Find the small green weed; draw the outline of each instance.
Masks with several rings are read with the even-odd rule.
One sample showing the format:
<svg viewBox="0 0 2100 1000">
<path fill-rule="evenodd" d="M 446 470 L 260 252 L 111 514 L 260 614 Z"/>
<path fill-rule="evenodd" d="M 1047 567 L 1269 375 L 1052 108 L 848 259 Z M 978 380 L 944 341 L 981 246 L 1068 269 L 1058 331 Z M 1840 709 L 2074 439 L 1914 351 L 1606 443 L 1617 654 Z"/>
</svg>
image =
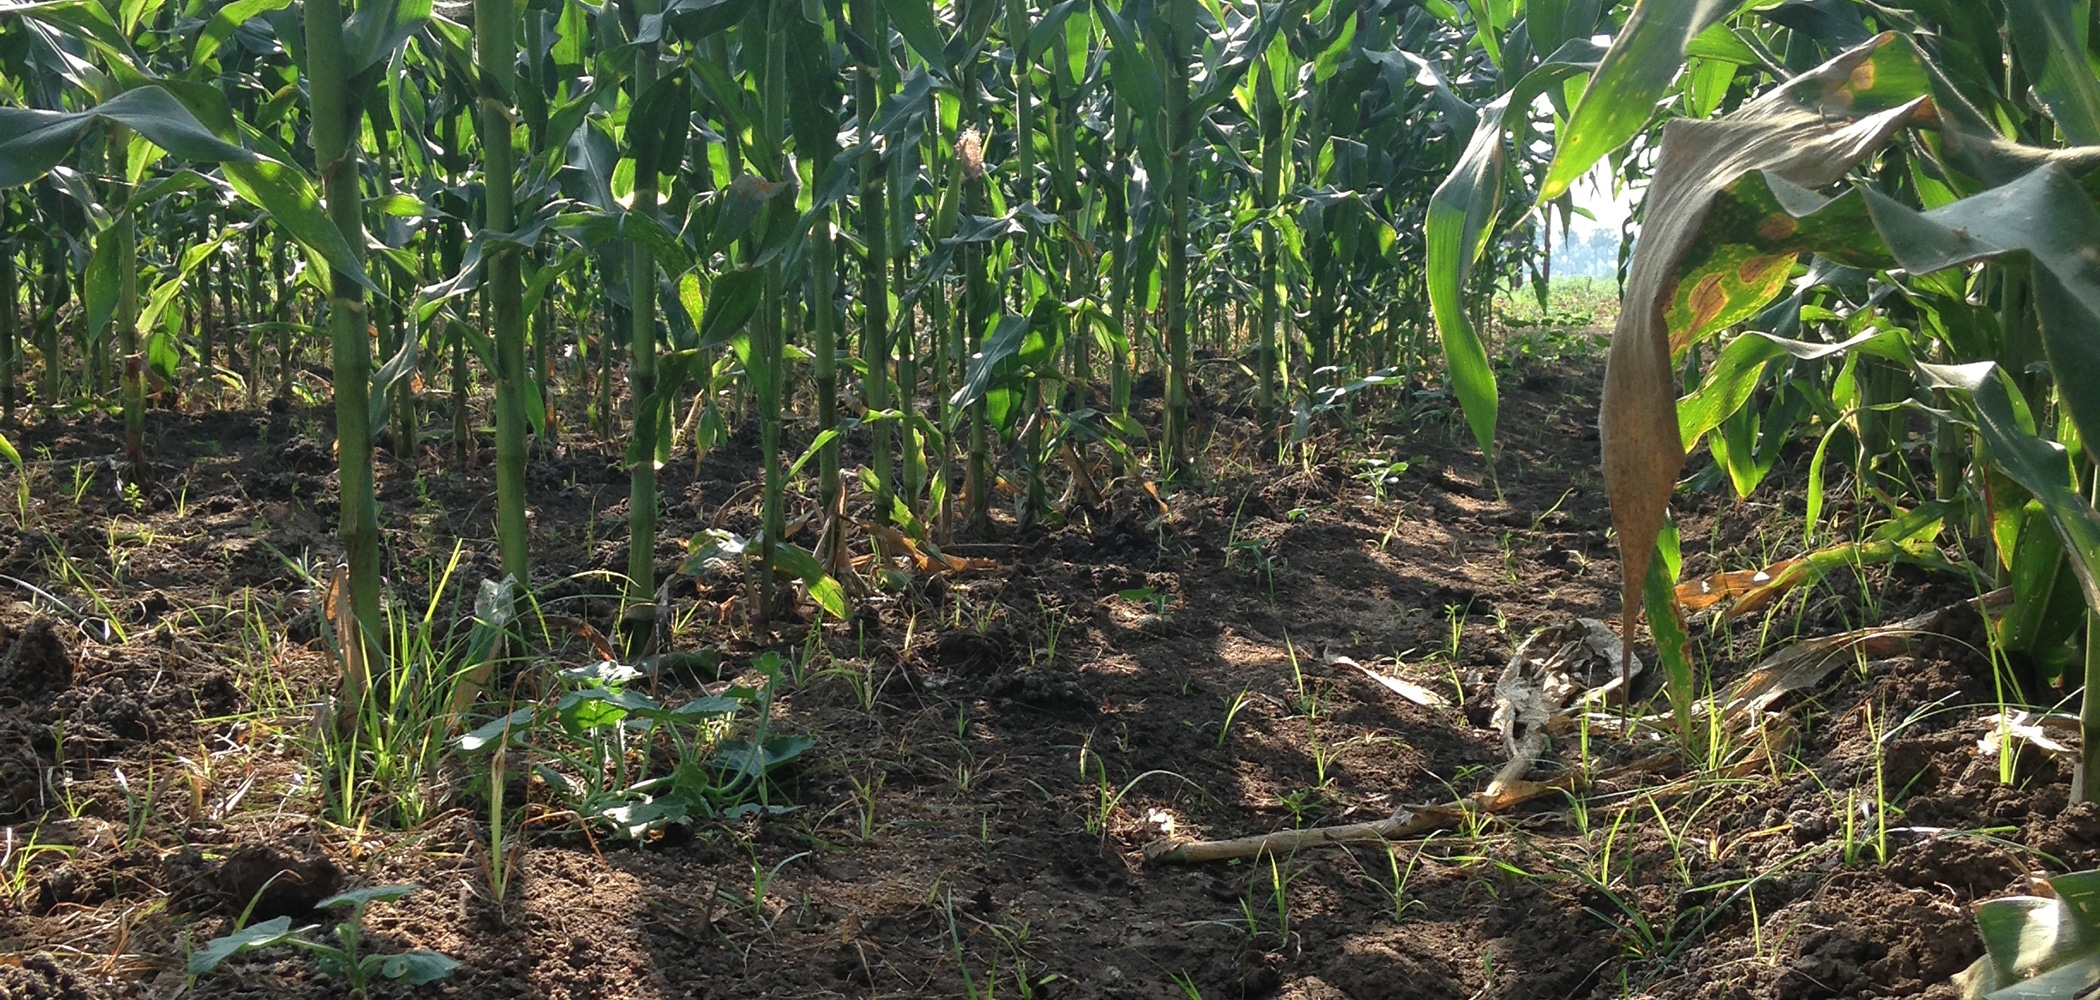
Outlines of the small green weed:
<svg viewBox="0 0 2100 1000">
<path fill-rule="evenodd" d="M 348 907 L 348 914 L 334 927 L 335 942 L 307 936 L 320 928 L 314 924 L 294 929 L 287 915 L 249 926 L 213 940 L 191 955 L 186 968 L 192 976 L 210 973 L 227 959 L 245 952 L 286 944 L 315 953 L 320 972 L 345 982 L 353 994 L 363 995 L 374 978 L 397 980 L 409 985 L 424 985 L 450 976 L 460 966 L 457 961 L 440 953 L 422 949 L 390 954 L 364 954 L 362 950 L 365 914 L 372 903 L 399 900 L 420 887 L 409 883 L 344 892 L 321 901 L 316 908 L 329 909 Z"/>
</svg>

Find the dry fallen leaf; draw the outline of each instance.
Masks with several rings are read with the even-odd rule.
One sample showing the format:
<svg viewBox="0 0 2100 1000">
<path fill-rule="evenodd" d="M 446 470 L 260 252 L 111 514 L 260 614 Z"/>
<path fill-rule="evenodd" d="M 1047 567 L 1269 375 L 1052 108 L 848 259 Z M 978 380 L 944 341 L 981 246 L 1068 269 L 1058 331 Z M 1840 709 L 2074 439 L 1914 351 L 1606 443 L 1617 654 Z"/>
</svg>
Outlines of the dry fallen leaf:
<svg viewBox="0 0 2100 1000">
<path fill-rule="evenodd" d="M 1385 675 L 1366 667 L 1347 657 L 1334 657 L 1332 661 L 1335 665 L 1342 665 L 1353 667 L 1370 679 L 1398 695 L 1422 707 L 1445 707 L 1449 705 L 1449 700 L 1425 686 L 1400 678 Z"/>
</svg>

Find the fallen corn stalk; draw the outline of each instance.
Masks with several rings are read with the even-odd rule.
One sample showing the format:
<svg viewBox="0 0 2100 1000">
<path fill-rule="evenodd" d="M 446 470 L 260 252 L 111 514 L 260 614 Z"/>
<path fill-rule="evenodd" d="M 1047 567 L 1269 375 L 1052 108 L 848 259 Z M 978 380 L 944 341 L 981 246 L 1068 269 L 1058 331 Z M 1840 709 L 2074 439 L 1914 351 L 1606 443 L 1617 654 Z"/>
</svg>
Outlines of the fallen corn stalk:
<svg viewBox="0 0 2100 1000">
<path fill-rule="evenodd" d="M 1554 792 L 1578 792 L 1589 785 L 1586 774 L 1571 771 L 1549 781 L 1526 781 L 1525 776 L 1545 748 L 1549 729 L 1574 706 L 1584 709 L 1621 691 L 1630 677 L 1618 674 L 1622 661 L 1636 675 L 1641 668 L 1638 659 L 1624 658 L 1617 639 L 1605 624 L 1591 619 L 1570 618 L 1534 632 L 1518 647 L 1495 685 L 1494 724 L 1501 730 L 1510 758 L 1486 788 L 1452 803 L 1406 807 L 1382 821 L 1287 831 L 1232 840 L 1203 842 L 1165 841 L 1146 848 L 1147 860 L 1165 863 L 1194 863 L 1290 851 L 1321 845 L 1405 839 L 1460 824 L 1470 815 L 1499 813 Z M 1666 753 L 1596 776 L 1603 779 L 1658 767 L 1673 758 Z M 1381 684 L 1389 680 L 1349 661 Z"/>
<path fill-rule="evenodd" d="M 1311 847 L 1411 839 L 1461 824 L 1467 816 L 1481 812 L 1495 814 L 1555 792 L 1579 792 L 1594 784 L 1579 773 L 1571 772 L 1548 782 L 1523 782 L 1496 792 L 1478 792 L 1450 804 L 1424 805 L 1400 809 L 1393 816 L 1381 821 L 1301 829 L 1220 841 L 1163 840 L 1145 848 L 1147 862 L 1189 864 L 1290 853 Z M 1596 782 L 1659 769 L 1674 760 L 1673 754 L 1659 754 L 1594 775 Z"/>
</svg>

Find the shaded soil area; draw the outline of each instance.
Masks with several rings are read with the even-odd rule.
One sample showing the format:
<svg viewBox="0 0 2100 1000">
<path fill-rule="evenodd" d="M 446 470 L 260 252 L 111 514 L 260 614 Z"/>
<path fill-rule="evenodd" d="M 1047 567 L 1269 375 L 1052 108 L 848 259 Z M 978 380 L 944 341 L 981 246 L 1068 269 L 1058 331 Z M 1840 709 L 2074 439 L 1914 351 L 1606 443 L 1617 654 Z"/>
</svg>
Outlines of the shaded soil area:
<svg viewBox="0 0 2100 1000">
<path fill-rule="evenodd" d="M 1008 517 L 948 548 L 984 566 L 869 594 L 849 622 L 816 624 L 809 606 L 767 636 L 743 628 L 734 580 L 679 581 L 673 648 L 718 650 L 722 676 L 662 676 L 663 695 L 717 693 L 769 649 L 801 665 L 776 693 L 774 728 L 817 739 L 781 781 L 796 810 L 771 818 L 698 823 L 637 845 L 551 817 L 508 853 L 504 900 L 491 893 L 486 798 L 468 780 L 412 825 L 344 822 L 313 762 L 316 708 L 334 685 L 315 587 L 335 558 L 332 461 L 321 413 L 151 415 L 152 479 L 125 481 L 113 424 L 36 425 L 15 436 L 30 464 L 31 513 L 0 528 L 0 878 L 0 997 L 343 996 L 302 952 L 260 951 L 188 984 L 186 955 L 240 917 L 326 921 L 312 907 L 337 889 L 413 881 L 422 891 L 370 911 L 367 947 L 436 949 L 464 965 L 439 986 L 375 985 L 373 996 L 1383 998 L 1953 996 L 1945 980 L 1981 953 L 1966 906 L 2045 872 L 2100 865 L 2100 811 L 2066 806 L 2070 767 L 2031 749 L 2006 762 L 1977 749 L 1997 694 L 1976 624 L 1851 663 L 1777 705 L 1773 726 L 1716 738 L 1700 766 L 1655 769 L 1584 796 L 1555 795 L 1421 839 L 1194 866 L 1147 864 L 1142 848 L 1164 837 L 1229 837 L 1371 819 L 1480 790 L 1509 754 L 1490 719 L 1494 680 L 1526 635 L 1575 615 L 1616 622 L 1616 562 L 1596 459 L 1596 367 L 1566 363 L 1506 380 L 1499 477 L 1490 476 L 1450 403 L 1430 391 L 1381 402 L 1322 437 L 1317 461 L 1279 464 L 1242 414 L 1211 414 L 1208 479 L 1158 502 L 1132 486 L 1024 531 Z M 614 635 L 616 609 L 588 574 L 625 568 L 626 475 L 618 448 L 572 437 L 531 465 L 537 592 Z M 496 575 L 491 483 L 424 459 L 380 468 L 380 499 L 399 607 L 421 608 L 464 538 L 446 599 Z M 1721 689 L 1794 634 L 1822 634 L 1948 606 L 1974 590 L 1909 568 L 1870 568 L 1781 602 L 1766 628 L 1694 629 Z M 1798 462 L 1785 462 L 1751 504 L 1704 492 L 1681 498 L 1688 575 L 1798 553 L 1771 540 L 1798 531 Z M 757 526 L 755 429 L 711 455 L 667 466 L 660 570 L 672 579 L 688 538 L 711 526 L 748 534 Z M 1532 777 L 1647 758 L 1657 747 L 1600 728 L 1558 735 Z M 1418 683 L 1450 703 L 1425 708 L 1371 681 L 1355 664 Z M 537 672 L 589 664 L 591 647 L 579 639 L 538 651 Z"/>
</svg>

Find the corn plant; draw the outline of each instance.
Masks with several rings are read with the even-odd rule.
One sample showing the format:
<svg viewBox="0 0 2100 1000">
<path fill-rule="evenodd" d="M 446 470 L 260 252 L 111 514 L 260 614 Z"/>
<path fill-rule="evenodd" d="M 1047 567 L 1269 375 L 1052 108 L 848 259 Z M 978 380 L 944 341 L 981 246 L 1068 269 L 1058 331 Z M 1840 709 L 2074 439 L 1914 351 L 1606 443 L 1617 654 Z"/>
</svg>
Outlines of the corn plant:
<svg viewBox="0 0 2100 1000">
<path fill-rule="evenodd" d="M 2081 381 L 2052 375 L 2082 367 L 2097 293 L 2081 260 L 2095 210 L 2082 184 L 2100 141 L 2100 95 L 2077 4 L 2044 2 L 1989 6 L 1923 1 L 1897 5 L 1833 4 L 1830 19 L 1801 19 L 1771 5 L 1643 4 L 1607 17 L 1595 4 L 1493 5 L 1487 21 L 1525 27 L 1531 53 L 1509 43 L 1488 55 L 1507 72 L 1507 93 L 1482 111 L 1467 155 L 1440 187 L 1427 219 L 1431 292 L 1454 386 L 1484 449 L 1492 446 L 1495 388 L 1460 293 L 1513 188 L 1543 211 L 1607 156 L 1616 172 L 1649 175 L 1641 242 L 1628 268 L 1603 405 L 1604 465 L 1622 551 L 1628 625 L 1645 605 L 1673 677 L 1672 698 L 1685 727 L 1696 681 L 1682 657 L 1671 552 L 1652 555 L 1684 457 L 1699 443 L 1738 493 L 1754 490 L 1786 440 L 1815 439 L 1805 536 L 1813 536 L 1839 462 L 1864 496 L 1888 497 L 1891 518 L 1912 513 L 1907 470 L 1896 456 L 1903 423 L 1917 413 L 1933 434 L 1934 502 L 1982 546 L 1976 561 L 2018 598 L 1995 627 L 2002 642 L 2049 673 L 2075 674 L 2069 645 L 2100 604 L 2087 435 L 2100 413 Z M 1510 162 L 1550 125 L 1553 160 L 1534 174 Z M 1599 29 L 1612 36 L 1602 53 L 1586 40 Z"/>
</svg>

